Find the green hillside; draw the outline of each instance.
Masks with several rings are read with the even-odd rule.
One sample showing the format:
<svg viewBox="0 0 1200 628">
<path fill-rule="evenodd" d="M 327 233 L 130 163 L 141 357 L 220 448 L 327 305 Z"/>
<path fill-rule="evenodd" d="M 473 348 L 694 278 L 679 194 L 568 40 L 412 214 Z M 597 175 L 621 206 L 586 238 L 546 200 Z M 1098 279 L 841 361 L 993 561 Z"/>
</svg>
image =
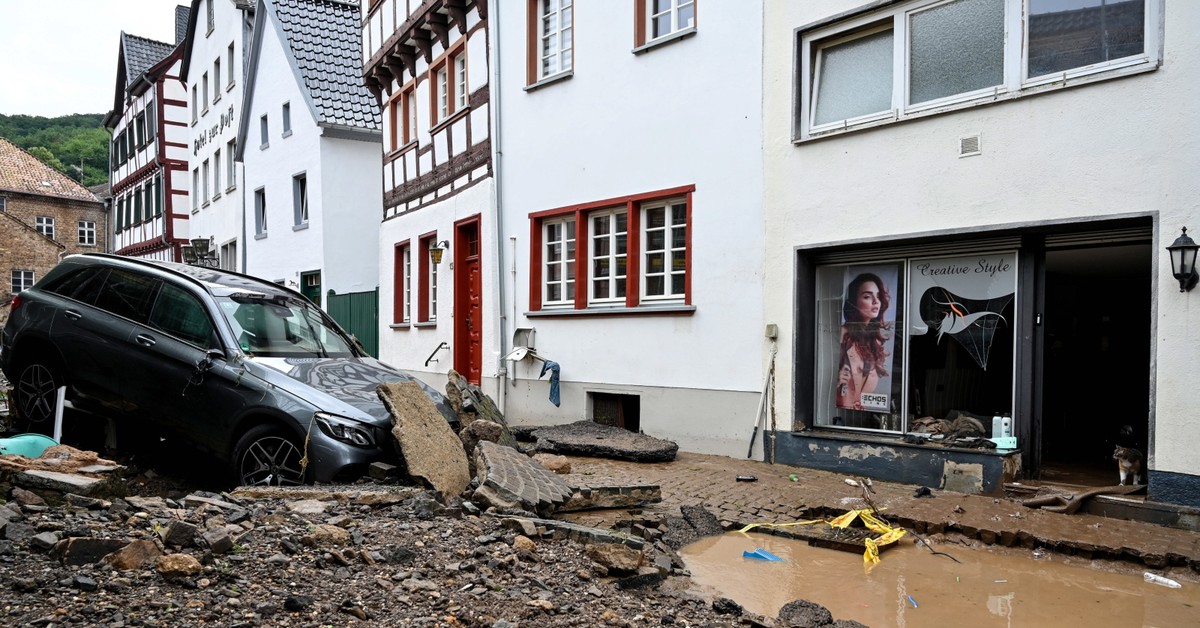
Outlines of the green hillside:
<svg viewBox="0 0 1200 628">
<path fill-rule="evenodd" d="M 29 151 L 77 181 L 81 178 L 77 168 L 82 164 L 82 184 L 90 186 L 108 182 L 108 157 L 109 135 L 101 122 L 105 114 L 78 114 L 49 118 L 38 116 L 0 114 L 0 136 Z"/>
</svg>

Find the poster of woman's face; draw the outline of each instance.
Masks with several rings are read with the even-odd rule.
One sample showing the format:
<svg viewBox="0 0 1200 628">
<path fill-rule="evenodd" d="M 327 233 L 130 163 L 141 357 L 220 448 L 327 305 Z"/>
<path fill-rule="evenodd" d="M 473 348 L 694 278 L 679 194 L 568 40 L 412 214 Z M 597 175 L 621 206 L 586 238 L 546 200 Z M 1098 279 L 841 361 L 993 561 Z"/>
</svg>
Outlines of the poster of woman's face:
<svg viewBox="0 0 1200 628">
<path fill-rule="evenodd" d="M 849 265 L 845 271 L 836 398 L 837 408 L 883 412 L 889 412 L 893 364 L 895 306 L 894 301 L 898 284 L 899 264 Z"/>
</svg>

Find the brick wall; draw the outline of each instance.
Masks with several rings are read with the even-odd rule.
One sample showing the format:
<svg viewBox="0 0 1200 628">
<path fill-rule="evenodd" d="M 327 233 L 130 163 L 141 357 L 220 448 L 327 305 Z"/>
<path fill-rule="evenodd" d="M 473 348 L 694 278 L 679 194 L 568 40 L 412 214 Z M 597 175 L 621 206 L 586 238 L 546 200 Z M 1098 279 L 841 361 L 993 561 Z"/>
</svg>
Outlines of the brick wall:
<svg viewBox="0 0 1200 628">
<path fill-rule="evenodd" d="M 11 216 L 0 214 L 0 327 L 7 321 L 10 309 L 8 304 L 11 298 L 11 278 L 13 270 L 33 270 L 35 281 L 39 280 L 59 262 L 59 254 L 63 249 L 31 229 L 26 228 Z"/>
<path fill-rule="evenodd" d="M 107 214 L 101 202 L 91 202 L 32 195 L 5 191 L 0 192 L 6 199 L 7 213 L 31 227 L 35 226 L 37 216 L 47 216 L 54 219 L 55 233 L 55 240 L 66 247 L 67 254 L 108 251 L 107 230 Z M 87 246 L 79 244 L 78 225 L 79 221 L 89 221 L 95 223 L 95 245 Z M 0 230 L 0 247 L 8 235 Z M 4 280 L 7 284 L 7 270 Z"/>
</svg>

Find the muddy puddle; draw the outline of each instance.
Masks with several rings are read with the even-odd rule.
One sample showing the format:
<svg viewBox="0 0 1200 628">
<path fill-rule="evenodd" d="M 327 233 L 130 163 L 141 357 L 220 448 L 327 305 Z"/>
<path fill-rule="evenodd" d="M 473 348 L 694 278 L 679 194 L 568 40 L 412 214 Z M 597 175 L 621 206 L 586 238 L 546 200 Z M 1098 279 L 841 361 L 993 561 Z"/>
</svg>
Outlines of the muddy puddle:
<svg viewBox="0 0 1200 628">
<path fill-rule="evenodd" d="M 874 628 L 968 625 L 973 628 L 1018 626 L 1159 627 L 1200 626 L 1200 584 L 1181 579 L 1182 589 L 1172 589 L 1145 582 L 1140 572 L 1135 574 L 1111 573 L 1065 563 L 1061 557 L 1033 558 L 1028 550 L 987 550 L 949 544 L 936 547 L 963 562 L 958 564 L 904 538 L 898 546 L 883 553 L 881 562 L 867 572 L 860 555 L 811 547 L 803 542 L 762 533 L 732 533 L 702 540 L 679 551 L 703 593 L 731 598 L 753 613 L 774 617 L 783 605 L 795 599 L 806 599 L 827 606 L 835 619 L 853 619 Z M 742 553 L 760 548 L 783 559 L 780 563 L 744 558 Z"/>
</svg>

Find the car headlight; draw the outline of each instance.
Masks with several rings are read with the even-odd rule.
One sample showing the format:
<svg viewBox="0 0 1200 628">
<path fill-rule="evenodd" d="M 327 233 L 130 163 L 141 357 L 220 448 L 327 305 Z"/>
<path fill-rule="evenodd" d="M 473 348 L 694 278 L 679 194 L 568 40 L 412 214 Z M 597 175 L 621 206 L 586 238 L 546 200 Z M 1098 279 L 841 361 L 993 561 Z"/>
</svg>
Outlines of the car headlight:
<svg viewBox="0 0 1200 628">
<path fill-rule="evenodd" d="M 364 447 L 375 446 L 375 440 L 371 428 L 359 422 L 343 417 L 323 412 L 317 412 L 314 417 L 322 432 L 334 439 L 354 445 Z"/>
</svg>

